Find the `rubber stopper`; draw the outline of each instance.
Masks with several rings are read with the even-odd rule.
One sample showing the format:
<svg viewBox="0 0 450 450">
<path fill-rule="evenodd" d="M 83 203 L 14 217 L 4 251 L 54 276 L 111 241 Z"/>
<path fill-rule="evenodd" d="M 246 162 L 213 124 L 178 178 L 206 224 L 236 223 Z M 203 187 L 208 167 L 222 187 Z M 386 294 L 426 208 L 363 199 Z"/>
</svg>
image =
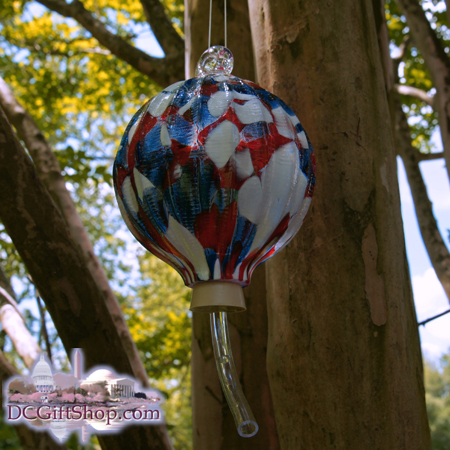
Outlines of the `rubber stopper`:
<svg viewBox="0 0 450 450">
<path fill-rule="evenodd" d="M 223 311 L 224 312 L 241 312 L 246 310 L 245 301 L 242 287 L 238 283 L 223 281 L 209 281 L 207 282 L 201 282 L 194 285 L 192 293 L 191 305 L 190 310 L 196 312 L 207 312 L 207 313 Z"/>
</svg>

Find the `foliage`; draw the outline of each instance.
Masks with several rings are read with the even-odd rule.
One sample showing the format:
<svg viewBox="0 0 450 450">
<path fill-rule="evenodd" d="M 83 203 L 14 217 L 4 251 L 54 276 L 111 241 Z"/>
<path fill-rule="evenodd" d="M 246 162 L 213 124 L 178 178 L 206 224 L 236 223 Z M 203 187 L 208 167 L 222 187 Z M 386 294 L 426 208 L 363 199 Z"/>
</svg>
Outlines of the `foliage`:
<svg viewBox="0 0 450 450">
<path fill-rule="evenodd" d="M 18 437 L 13 427 L 10 426 L 5 423 L 5 414 L 3 410 L 4 409 L 0 409 L 0 450 L 21 450 L 22 448 Z"/>
<path fill-rule="evenodd" d="M 0 450 L 21 450 L 23 449 L 14 427 L 10 426 L 5 423 L 5 415 L 2 409 L 0 409 Z M 85 445 L 81 445 L 78 440 L 78 436 L 76 433 L 72 433 L 65 444 L 68 450 L 100 450 L 100 448 L 97 437 L 95 435 L 91 435 L 89 440 Z"/>
<path fill-rule="evenodd" d="M 191 323 L 189 309 L 190 292 L 184 285 L 180 277 L 176 271 L 152 255 L 140 252 L 138 256 L 140 267 L 141 279 L 137 285 L 134 299 L 124 311 L 128 322 L 133 339 L 136 343 L 147 370 L 154 386 L 165 394 L 167 398 L 165 409 L 166 418 L 170 435 L 176 449 L 189 449 L 191 444 L 190 381 L 190 354 Z"/>
<path fill-rule="evenodd" d="M 50 12 L 34 2 L 26 3 L 24 7 L 18 2 L 12 2 L 9 14 L 5 14 L 2 23 L 2 34 L 0 52 L 0 72 L 15 94 L 32 114 L 37 123 L 57 152 L 65 168 L 71 168 L 63 172 L 73 181 L 86 180 L 87 176 L 94 180 L 103 179 L 108 172 L 108 183 L 110 161 L 98 160 L 110 156 L 117 147 L 125 124 L 139 105 L 157 92 L 154 83 L 105 50 L 81 27 L 71 20 Z M 86 6 L 91 8 L 109 24 L 124 39 L 132 41 L 136 38 L 130 31 L 136 23 L 142 23 L 144 19 L 138 0 L 126 3 L 128 12 L 113 13 L 109 2 L 87 2 Z M 133 19 L 123 21 L 128 14 Z"/>
<path fill-rule="evenodd" d="M 409 28 L 406 22 L 406 18 L 402 15 L 395 0 L 386 0 L 386 17 L 389 30 L 391 49 L 391 53 L 394 58 L 398 55 L 400 46 L 407 41 L 407 48 L 403 59 L 399 66 L 399 83 L 420 89 L 433 96 L 435 92 L 429 72 L 419 51 L 410 38 Z M 428 105 L 419 100 L 409 96 L 401 95 L 403 108 L 408 117 L 414 145 L 425 153 L 429 153 L 432 149 L 430 138 L 438 126 L 437 113 Z M 449 51 L 449 38 L 447 18 L 445 10 L 428 7 L 425 4 L 425 9 L 447 52 Z"/>
<path fill-rule="evenodd" d="M 450 353 L 442 357 L 437 365 L 426 361 L 424 366 L 427 408 L 432 438 L 432 446 L 433 450 L 446 450 L 450 448 Z"/>
</svg>

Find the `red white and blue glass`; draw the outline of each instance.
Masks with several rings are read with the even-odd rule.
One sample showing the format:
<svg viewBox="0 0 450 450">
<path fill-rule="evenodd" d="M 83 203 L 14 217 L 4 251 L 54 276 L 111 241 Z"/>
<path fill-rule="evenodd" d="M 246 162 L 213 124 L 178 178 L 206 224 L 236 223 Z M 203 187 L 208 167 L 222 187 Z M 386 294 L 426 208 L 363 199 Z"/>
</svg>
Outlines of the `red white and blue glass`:
<svg viewBox="0 0 450 450">
<path fill-rule="evenodd" d="M 315 167 L 313 149 L 299 120 L 283 101 L 254 83 L 230 75 L 229 57 L 223 47 L 213 47 L 211 65 L 211 52 L 198 69 L 197 77 L 171 85 L 144 105 L 131 120 L 122 139 L 114 167 L 115 189 L 121 212 L 131 232 L 144 247 L 177 270 L 189 287 L 203 281 L 216 280 L 232 281 L 244 286 L 249 284 L 253 270 L 287 244 L 301 227 L 310 204 L 315 182 Z"/>
</svg>

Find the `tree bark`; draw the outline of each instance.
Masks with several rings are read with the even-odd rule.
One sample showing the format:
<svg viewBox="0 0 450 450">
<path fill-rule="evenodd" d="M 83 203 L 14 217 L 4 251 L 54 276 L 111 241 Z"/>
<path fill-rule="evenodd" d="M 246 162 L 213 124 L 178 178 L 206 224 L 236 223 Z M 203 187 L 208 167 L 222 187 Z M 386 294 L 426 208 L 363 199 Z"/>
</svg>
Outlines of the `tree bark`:
<svg viewBox="0 0 450 450">
<path fill-rule="evenodd" d="M 247 311 L 243 313 L 228 315 L 233 354 L 242 386 L 259 426 L 259 434 L 249 439 L 243 439 L 238 434 L 220 385 L 212 349 L 209 314 L 193 313 L 192 369 L 193 442 L 195 450 L 279 450 L 279 445 L 266 366 L 267 334 L 267 316 L 264 267 L 259 267 L 253 275 L 251 285 L 244 289 Z M 235 65 L 232 74 L 250 80 L 255 80 L 252 47 L 249 25 L 248 9 L 246 3 L 233 0 L 228 3 L 228 48 L 233 52 Z M 198 0 L 187 4 L 185 15 L 185 26 L 187 57 L 186 66 L 187 70 L 186 78 L 192 77 L 198 60 L 208 44 L 208 26 L 209 4 L 206 0 Z M 224 45 L 224 26 L 223 3 L 214 4 L 212 15 L 212 45 Z"/>
<path fill-rule="evenodd" d="M 182 38 L 175 29 L 166 14 L 162 3 L 158 0 L 140 0 L 147 20 L 158 42 L 166 55 L 167 56 L 172 56 L 181 59 L 184 52 L 184 42 Z"/>
<path fill-rule="evenodd" d="M 314 449 L 430 449 L 430 440 L 425 403 L 420 345 L 405 252 L 392 132 L 372 7 L 370 1 L 351 2 L 301 1 L 254 0 L 249 5 L 259 84 L 289 102 L 305 127 L 316 151 L 318 181 L 311 208 L 298 235 L 285 250 L 266 263 L 269 311 L 268 367 L 281 450 Z"/>
<path fill-rule="evenodd" d="M 95 253 L 90 239 L 65 183 L 58 160 L 41 131 L 31 116 L 18 101 L 4 80 L 0 76 L 0 104 L 3 108 L 9 120 L 16 129 L 20 137 L 24 142 L 36 166 L 39 175 L 51 196 L 57 205 L 70 231 L 72 237 L 82 250 L 86 264 L 100 290 L 104 293 L 107 306 L 114 321 L 130 360 L 134 375 L 144 386 L 149 387 L 148 377 L 128 328 L 118 301 L 111 288 L 107 277 Z"/>
<path fill-rule="evenodd" d="M 98 364 L 105 364 L 114 368 L 118 373 L 133 374 L 133 369 L 124 345 L 105 302 L 107 296 L 98 287 L 86 265 L 80 248 L 74 241 L 58 209 L 47 192 L 30 159 L 14 134 L 2 110 L 0 108 L 0 167 L 2 174 L 0 178 L 0 218 L 45 302 L 67 353 L 73 348 L 83 348 L 85 357 L 86 370 Z M 173 449 L 168 439 L 165 426 L 152 426 L 128 427 L 120 434 L 114 436 L 100 435 L 99 439 L 103 449 L 113 450 L 142 449 L 146 448 L 166 450 Z"/>
<path fill-rule="evenodd" d="M 418 0 L 396 0 L 406 18 L 414 42 L 424 59 L 436 89 L 437 110 L 439 117 L 439 123 L 442 139 L 447 170 L 450 178 L 450 59 L 446 53 L 438 37 L 427 19 L 424 11 Z"/>
<path fill-rule="evenodd" d="M 17 352 L 24 362 L 27 367 L 31 367 L 41 351 L 36 341 L 27 328 L 24 322 L 24 319 L 17 307 L 15 300 L 15 294 L 7 277 L 2 268 L 0 266 L 0 318 L 3 329 L 10 338 Z"/>
<path fill-rule="evenodd" d="M 23 449 L 24 450 L 62 450 L 66 449 L 66 446 L 55 442 L 48 433 L 36 432 L 24 424 L 13 425 L 13 426 L 18 436 Z M 4 387 L 8 379 L 16 375 L 20 375 L 12 364 L 7 359 L 4 354 L 0 351 L 0 379 Z M 3 405 L 3 388 L 0 391 L 0 404 Z"/>
</svg>

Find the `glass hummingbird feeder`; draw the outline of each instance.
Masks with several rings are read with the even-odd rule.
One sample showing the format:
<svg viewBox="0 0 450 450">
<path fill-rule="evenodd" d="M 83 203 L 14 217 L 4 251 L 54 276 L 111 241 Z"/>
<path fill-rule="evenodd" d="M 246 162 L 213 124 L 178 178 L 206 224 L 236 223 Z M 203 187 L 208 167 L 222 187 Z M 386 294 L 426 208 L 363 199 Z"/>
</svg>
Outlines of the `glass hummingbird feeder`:
<svg viewBox="0 0 450 450">
<path fill-rule="evenodd" d="M 149 101 L 134 115 L 125 132 L 114 165 L 114 185 L 121 213 L 130 231 L 144 247 L 178 271 L 187 286 L 192 288 L 191 311 L 210 313 L 213 345 L 220 381 L 241 437 L 252 437 L 258 430 L 258 426 L 243 394 L 234 365 L 227 328 L 227 313 L 246 310 L 242 288 L 249 284 L 254 269 L 286 245 L 300 228 L 310 204 L 315 182 L 315 167 L 313 149 L 298 119 L 282 100 L 254 83 L 232 76 L 233 56 L 227 48 L 213 45 L 201 56 L 195 78 L 173 84 Z"/>
</svg>

